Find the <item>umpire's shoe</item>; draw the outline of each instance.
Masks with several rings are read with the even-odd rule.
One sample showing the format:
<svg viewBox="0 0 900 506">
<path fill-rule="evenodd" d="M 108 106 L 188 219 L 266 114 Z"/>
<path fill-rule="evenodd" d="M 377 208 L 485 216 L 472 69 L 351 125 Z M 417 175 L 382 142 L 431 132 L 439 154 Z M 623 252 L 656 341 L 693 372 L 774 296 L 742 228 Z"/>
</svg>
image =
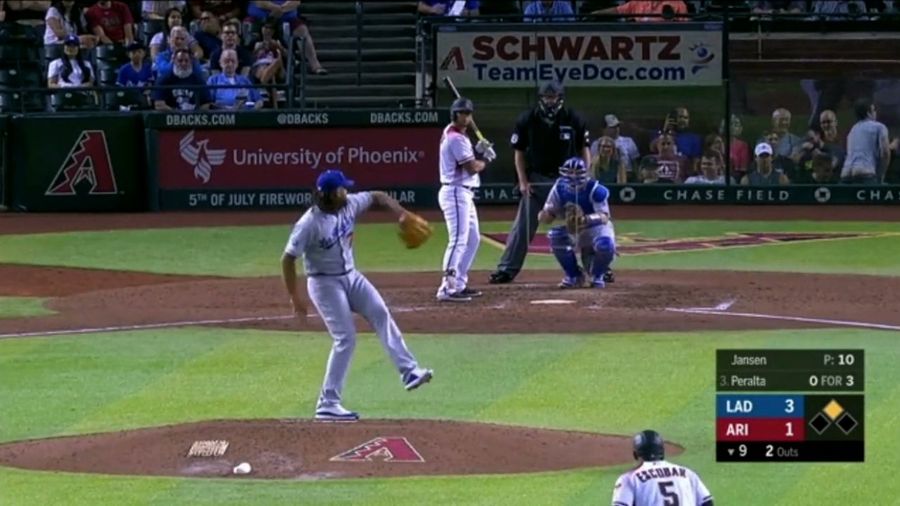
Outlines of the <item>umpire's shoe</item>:
<svg viewBox="0 0 900 506">
<path fill-rule="evenodd" d="M 514 279 L 514 275 L 502 270 L 498 270 L 490 275 L 489 282 L 491 284 L 503 284 L 512 282 Z"/>
<path fill-rule="evenodd" d="M 429 382 L 433 376 L 433 370 L 429 369 L 419 368 L 418 367 L 403 376 L 402 380 L 404 384 L 404 388 L 408 391 L 413 390 Z"/>
<path fill-rule="evenodd" d="M 607 283 L 611 283 L 615 282 L 615 276 L 612 270 L 610 269 L 605 273 L 603 277 L 603 281 Z"/>
</svg>

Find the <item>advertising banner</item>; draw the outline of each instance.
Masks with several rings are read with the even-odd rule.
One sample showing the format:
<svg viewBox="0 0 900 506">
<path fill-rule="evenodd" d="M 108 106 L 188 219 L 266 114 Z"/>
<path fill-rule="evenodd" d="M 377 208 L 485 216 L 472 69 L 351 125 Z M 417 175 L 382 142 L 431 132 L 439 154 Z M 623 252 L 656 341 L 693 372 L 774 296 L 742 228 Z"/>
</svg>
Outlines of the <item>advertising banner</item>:
<svg viewBox="0 0 900 506">
<path fill-rule="evenodd" d="M 720 86 L 722 82 L 722 27 L 720 23 L 694 23 L 544 24 L 521 23 L 497 25 L 435 25 L 437 79 L 449 76 L 460 87 L 534 87 L 537 82 L 556 80 L 571 86 Z"/>
<path fill-rule="evenodd" d="M 12 203 L 15 209 L 31 211 L 132 211 L 146 208 L 147 199 L 143 184 L 147 174 L 143 158 L 142 126 L 141 117 L 134 115 L 94 115 L 89 118 L 82 116 L 56 114 L 19 117 L 12 118 L 9 144 L 14 194 Z"/>
<path fill-rule="evenodd" d="M 156 157 L 162 206 L 174 204 L 176 208 L 195 207 L 217 197 L 197 197 L 197 195 L 235 194 L 237 200 L 227 199 L 222 203 L 234 202 L 234 207 L 279 207 L 305 204 L 319 174 L 328 168 L 339 167 L 362 189 L 430 188 L 438 185 L 438 151 L 441 128 L 433 126 L 380 129 L 367 127 L 353 128 L 255 130 L 160 130 L 157 136 Z M 177 192 L 164 195 L 173 190 L 191 190 Z"/>
</svg>

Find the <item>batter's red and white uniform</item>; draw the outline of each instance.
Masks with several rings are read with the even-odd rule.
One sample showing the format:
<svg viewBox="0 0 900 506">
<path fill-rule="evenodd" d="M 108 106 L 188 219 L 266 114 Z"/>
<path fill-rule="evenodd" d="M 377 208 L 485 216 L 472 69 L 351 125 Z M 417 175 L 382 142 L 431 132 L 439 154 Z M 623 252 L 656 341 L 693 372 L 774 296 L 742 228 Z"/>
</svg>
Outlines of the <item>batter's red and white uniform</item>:
<svg viewBox="0 0 900 506">
<path fill-rule="evenodd" d="M 474 260 L 480 241 L 479 223 L 474 200 L 474 190 L 480 186 L 480 178 L 478 174 L 470 174 L 462 168 L 463 164 L 474 160 L 475 156 L 472 144 L 465 132 L 450 124 L 444 129 L 440 144 L 440 178 L 441 186 L 438 196 L 439 203 L 447 226 L 449 241 L 442 262 L 443 280 L 437 294 L 438 298 L 461 291 L 467 286 L 468 274 Z"/>
</svg>

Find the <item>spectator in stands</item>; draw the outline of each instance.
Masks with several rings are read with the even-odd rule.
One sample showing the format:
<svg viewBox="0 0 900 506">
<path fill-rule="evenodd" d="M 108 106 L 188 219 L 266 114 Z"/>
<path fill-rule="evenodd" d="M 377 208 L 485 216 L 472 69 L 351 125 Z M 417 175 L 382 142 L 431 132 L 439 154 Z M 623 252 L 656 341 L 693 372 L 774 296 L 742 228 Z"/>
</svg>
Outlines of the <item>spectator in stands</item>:
<svg viewBox="0 0 900 506">
<path fill-rule="evenodd" d="M 775 156 L 782 157 L 789 157 L 799 148 L 802 143 L 802 138 L 790 132 L 792 117 L 791 112 L 784 108 L 778 108 L 773 111 L 772 116 L 772 128 L 769 139 L 761 138 L 757 140 L 757 143 L 768 141 L 773 145 Z M 773 140 L 776 143 L 772 144 Z"/>
<path fill-rule="evenodd" d="M 798 14 L 806 12 L 806 8 L 805 1 L 801 0 L 773 0 L 771 1 L 759 0 L 747 2 L 753 14 Z"/>
<path fill-rule="evenodd" d="M 703 152 L 712 151 L 718 152 L 724 159 L 724 142 L 721 136 L 715 133 L 709 133 L 704 139 Z"/>
<path fill-rule="evenodd" d="M 222 28 L 221 34 L 222 46 L 210 55 L 210 64 L 209 68 L 211 74 L 221 72 L 220 61 L 222 52 L 226 49 L 235 50 L 238 56 L 238 64 L 237 73 L 249 77 L 251 68 L 254 62 L 254 57 L 249 51 L 239 44 L 239 24 L 235 21 L 229 21 Z"/>
<path fill-rule="evenodd" d="M 750 185 L 754 186 L 763 185 L 785 185 L 791 183 L 783 171 L 775 169 L 773 162 L 773 156 L 774 152 L 772 147 L 769 143 L 761 142 L 755 146 L 754 152 L 756 159 L 755 165 L 751 169 L 741 180 L 742 185 Z"/>
<path fill-rule="evenodd" d="M 38 26 L 43 23 L 45 15 L 51 4 L 51 0 L 5 0 L 5 2 L 0 2 L 0 12 L 3 17 L 0 21 L 13 22 L 25 25 L 34 26 Z"/>
<path fill-rule="evenodd" d="M 838 1 L 830 0 L 813 0 L 811 3 L 811 13 L 818 15 L 811 18 L 812 19 L 842 20 L 847 19 L 847 15 L 863 14 L 867 12 L 866 2 L 862 0 L 842 0 Z"/>
<path fill-rule="evenodd" d="M 641 172 L 640 179 L 645 182 L 676 183 L 684 180 L 691 167 L 688 159 L 677 152 L 675 138 L 671 133 L 664 133 L 658 139 L 656 146 L 658 150 L 657 154 L 646 155 L 641 161 Z"/>
<path fill-rule="evenodd" d="M 686 107 L 677 107 L 671 111 L 666 117 L 661 132 L 670 134 L 674 137 L 677 153 L 685 157 L 694 165 L 698 162 L 703 150 L 703 141 L 700 135 L 689 131 L 690 123 L 690 113 Z M 651 152 L 657 152 L 657 148 L 656 144 L 661 137 L 657 137 L 651 141 L 650 148 Z"/>
<path fill-rule="evenodd" d="M 683 183 L 687 184 L 718 185 L 722 185 L 726 184 L 726 178 L 724 174 L 724 159 L 722 155 L 719 151 L 711 150 L 705 150 L 701 157 L 699 165 L 700 169 L 698 174 L 687 178 Z"/>
<path fill-rule="evenodd" d="M 189 5 L 193 19 L 199 19 L 204 11 L 208 11 L 213 13 L 218 18 L 221 25 L 230 20 L 240 20 L 242 13 L 242 5 L 241 1 L 235 0 L 190 0 Z"/>
<path fill-rule="evenodd" d="M 255 60 L 251 72 L 258 82 L 265 85 L 274 85 L 285 81 L 285 60 L 286 50 L 278 39 L 274 38 L 276 28 L 273 22 L 268 22 L 262 26 L 262 39 L 256 43 L 253 51 Z M 274 107 L 277 102 L 275 89 L 270 89 L 269 93 Z"/>
<path fill-rule="evenodd" d="M 75 0 L 54 0 L 48 9 L 45 16 L 45 28 L 43 40 L 45 45 L 51 45 L 62 44 L 66 37 L 70 35 L 79 36 L 83 47 L 91 48 L 95 46 L 98 40 L 96 36 L 88 35 L 86 24 L 81 10 L 77 6 Z"/>
<path fill-rule="evenodd" d="M 142 19 L 147 20 L 167 20 L 169 10 L 174 8 L 179 10 L 183 15 L 186 8 L 186 0 L 142 0 L 141 5 L 141 9 Z"/>
<path fill-rule="evenodd" d="M 279 24 L 288 22 L 293 36 L 304 38 L 304 55 L 311 74 L 328 74 L 327 70 L 322 66 L 318 59 L 314 44 L 304 18 L 299 15 L 298 9 L 300 2 L 296 0 L 255 0 L 248 7 L 248 15 L 257 25 L 272 22 Z M 278 34 L 278 26 L 273 24 L 276 28 Z"/>
<path fill-rule="evenodd" d="M 197 41 L 201 49 L 201 53 L 198 57 L 195 53 L 195 58 L 203 60 L 210 58 L 213 53 L 221 47 L 220 33 L 221 29 L 219 20 L 211 11 L 205 11 L 201 13 L 199 29 L 194 32 L 194 37 Z"/>
<path fill-rule="evenodd" d="M 203 77 L 195 71 L 190 51 L 185 48 L 180 48 L 175 51 L 172 72 L 158 77 L 157 86 L 170 88 L 157 88 L 153 93 L 154 106 L 156 110 L 165 110 L 190 111 L 198 109 L 209 109 L 211 104 L 211 98 Z"/>
<path fill-rule="evenodd" d="M 640 156 L 639 150 L 633 138 L 621 135 L 621 124 L 619 119 L 613 114 L 607 114 L 604 118 L 606 128 L 604 134 L 614 140 L 619 154 L 620 161 L 624 166 L 628 174 L 632 173 Z M 591 146 L 592 153 L 596 151 L 594 145 Z"/>
<path fill-rule="evenodd" d="M 220 64 L 222 72 L 208 78 L 207 83 L 212 94 L 213 106 L 217 109 L 239 110 L 246 109 L 260 109 L 264 104 L 259 90 L 255 88 L 247 77 L 237 73 L 239 59 L 237 53 L 234 49 L 226 49 L 221 51 Z M 243 84 L 247 88 L 223 88 L 220 86 L 235 86 Z"/>
<path fill-rule="evenodd" d="M 64 41 L 64 55 L 60 58 L 53 60 L 48 67 L 48 88 L 66 88 L 89 87 L 94 86 L 95 74 L 89 61 L 84 60 L 80 51 L 80 39 L 74 35 L 68 35 Z"/>
<path fill-rule="evenodd" d="M 630 0 L 618 6 L 596 10 L 590 13 L 595 15 L 614 14 L 632 16 L 627 19 L 631 21 L 644 22 L 683 21 L 685 17 L 674 17 L 677 15 L 683 15 L 688 13 L 688 8 L 684 1 L 680 0 L 667 0 L 657 1 L 635 0 Z"/>
<path fill-rule="evenodd" d="M 126 63 L 119 69 L 116 84 L 125 87 L 144 87 L 150 85 L 154 80 L 151 63 L 146 58 L 146 52 L 143 45 L 139 42 L 134 42 L 125 47 L 130 61 Z"/>
<path fill-rule="evenodd" d="M 888 131 L 885 125 L 877 120 L 877 109 L 874 103 L 869 99 L 858 99 L 854 105 L 854 110 L 857 120 L 847 136 L 847 156 L 840 174 L 841 183 L 860 184 L 878 184 L 883 182 L 885 174 L 890 163 L 890 142 L 888 138 Z"/>
<path fill-rule="evenodd" d="M 842 167 L 846 156 L 846 152 L 837 133 L 837 119 L 834 111 L 826 110 L 820 116 L 819 123 L 823 125 L 821 129 L 812 128 L 808 131 L 805 140 L 791 158 L 794 163 L 794 169 L 789 176 L 792 181 L 796 181 L 800 179 L 809 179 L 813 169 L 812 164 L 816 155 L 825 154 L 835 165 L 834 169 Z"/>
<path fill-rule="evenodd" d="M 440 16 L 444 15 L 457 17 L 478 16 L 479 14 L 480 2 L 475 0 L 419 0 L 417 10 L 420 15 L 431 16 Z"/>
<path fill-rule="evenodd" d="M 115 0 L 99 0 L 84 13 L 89 29 L 98 37 L 101 44 L 129 44 L 134 41 L 134 21 L 129 8 L 125 3 Z"/>
<path fill-rule="evenodd" d="M 730 132 L 725 132 L 725 124 L 724 119 L 720 125 L 720 135 L 725 135 L 730 134 L 729 156 L 731 165 L 730 169 L 732 177 L 737 180 L 741 179 L 748 169 L 750 164 L 750 153 L 749 144 L 740 138 L 743 131 L 743 127 L 740 118 L 736 115 L 732 115 L 730 122 Z"/>
<path fill-rule="evenodd" d="M 177 26 L 180 27 L 184 26 L 183 21 L 183 14 L 181 10 L 177 8 L 170 8 L 165 14 L 165 25 L 161 31 L 153 35 L 149 43 L 151 60 L 155 60 L 161 51 L 165 51 L 169 45 L 169 36 L 173 28 Z M 195 58 L 200 58 L 203 54 L 203 50 L 198 44 L 197 40 L 188 33 L 186 43 Z"/>
<path fill-rule="evenodd" d="M 525 8 L 523 17 L 525 21 L 539 22 L 575 21 L 574 12 L 570 1 L 566 0 L 539 0 L 530 2 Z"/>
<path fill-rule="evenodd" d="M 628 177 L 625 167 L 620 161 L 620 157 L 614 140 L 607 136 L 602 136 L 592 145 L 591 154 L 591 172 L 593 177 L 600 182 L 604 184 L 623 184 L 628 181 Z"/>
<path fill-rule="evenodd" d="M 154 61 L 154 69 L 158 77 L 171 72 L 174 60 L 175 52 L 180 49 L 185 49 L 191 54 L 195 72 L 198 76 L 203 73 L 197 58 L 193 58 L 193 52 L 189 49 L 188 44 L 189 35 L 187 29 L 182 26 L 176 26 L 172 28 L 169 38 L 169 49 L 163 51 L 158 54 Z"/>
<path fill-rule="evenodd" d="M 812 156 L 809 170 L 798 171 L 795 178 L 791 178 L 792 184 L 833 184 L 838 182 L 835 176 L 835 159 L 826 153 L 819 152 Z"/>
</svg>

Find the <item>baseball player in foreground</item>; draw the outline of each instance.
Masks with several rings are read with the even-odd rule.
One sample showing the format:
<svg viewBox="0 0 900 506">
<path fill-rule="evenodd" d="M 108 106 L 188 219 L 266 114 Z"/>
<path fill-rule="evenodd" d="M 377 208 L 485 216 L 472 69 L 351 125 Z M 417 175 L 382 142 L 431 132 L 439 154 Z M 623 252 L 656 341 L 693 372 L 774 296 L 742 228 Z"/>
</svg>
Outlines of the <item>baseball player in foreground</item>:
<svg viewBox="0 0 900 506">
<path fill-rule="evenodd" d="M 442 263 L 443 279 L 436 296 L 439 301 L 456 302 L 465 302 L 482 295 L 480 291 L 468 287 L 468 274 L 476 255 L 480 242 L 479 222 L 474 202 L 474 190 L 480 186 L 480 173 L 497 156 L 490 142 L 485 139 L 480 140 L 474 148 L 467 134 L 474 108 L 472 101 L 461 96 L 451 104 L 451 123 L 444 129 L 440 144 L 440 187 L 438 199 L 448 230 L 448 244 Z"/>
<path fill-rule="evenodd" d="M 354 421 L 360 419 L 358 414 L 342 406 L 342 393 L 356 342 L 356 332 L 352 312 L 359 313 L 371 325 L 400 375 L 405 390 L 412 390 L 430 381 L 434 371 L 420 367 L 405 342 L 382 297 L 366 277 L 354 268 L 352 241 L 356 218 L 374 204 L 389 208 L 400 217 L 401 225 L 420 218 L 404 209 L 397 201 L 385 193 L 376 191 L 349 194 L 347 190 L 354 184 L 340 170 L 327 170 L 318 177 L 314 206 L 307 210 L 295 224 L 282 256 L 282 277 L 296 315 L 303 321 L 307 316 L 307 304 L 297 291 L 295 260 L 303 255 L 309 297 L 333 339 L 322 388 L 317 404 L 315 418 L 319 420 L 340 421 Z"/>
<path fill-rule="evenodd" d="M 615 235 L 608 202 L 609 190 L 597 181 L 589 177 L 587 167 L 580 157 L 567 159 L 559 169 L 560 177 L 556 180 L 538 217 L 540 223 L 549 224 L 558 218 L 564 219 L 567 225 L 551 228 L 548 234 L 552 252 L 566 274 L 558 286 L 562 288 L 578 288 L 583 286 L 586 280 L 585 273 L 590 275 L 589 287 L 605 288 L 604 277 L 614 259 L 616 250 Z M 580 253 L 581 265 L 576 255 Z"/>
<path fill-rule="evenodd" d="M 671 463 L 665 460 L 664 442 L 659 433 L 652 430 L 644 430 L 633 437 L 633 456 L 638 462 L 638 466 L 620 476 L 616 482 L 613 493 L 612 506 L 713 506 L 713 496 L 695 472 L 685 467 Z"/>
</svg>

